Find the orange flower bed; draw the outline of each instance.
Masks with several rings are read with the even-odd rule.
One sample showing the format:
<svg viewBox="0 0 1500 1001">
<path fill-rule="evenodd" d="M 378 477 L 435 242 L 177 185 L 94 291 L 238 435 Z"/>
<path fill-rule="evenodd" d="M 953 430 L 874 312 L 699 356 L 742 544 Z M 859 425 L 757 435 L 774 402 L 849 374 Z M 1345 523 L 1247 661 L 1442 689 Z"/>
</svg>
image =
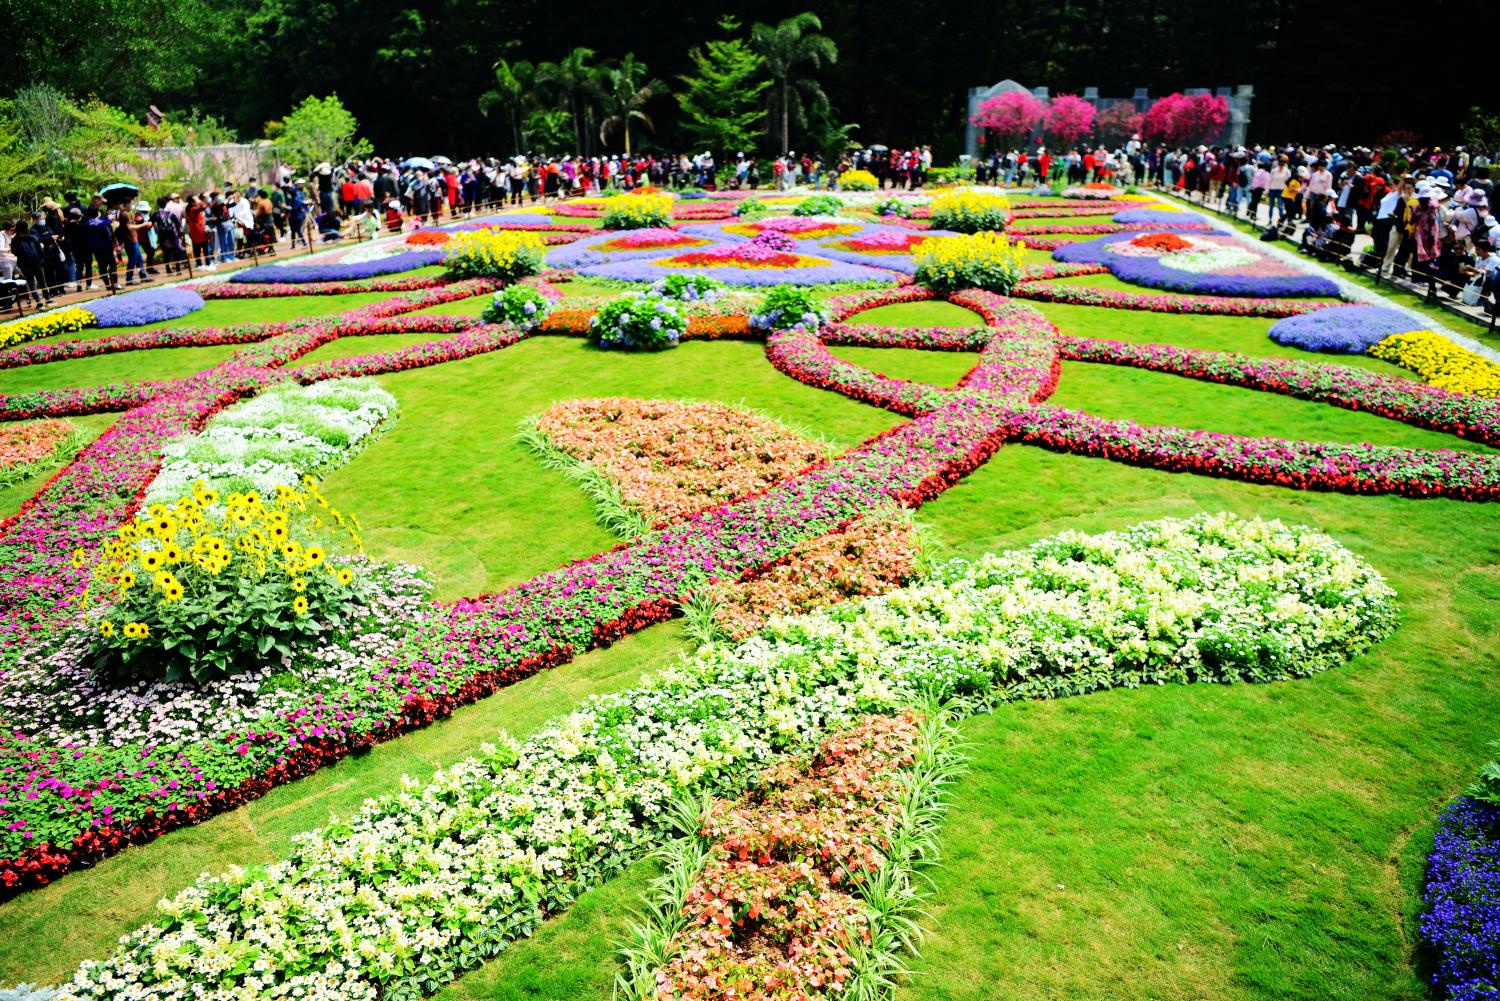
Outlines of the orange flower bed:
<svg viewBox="0 0 1500 1001">
<path fill-rule="evenodd" d="M 822 450 L 773 421 L 721 404 L 611 398 L 571 401 L 553 406 L 539 418 L 538 427 L 556 448 L 594 468 L 618 486 L 622 500 L 650 523 L 664 523 L 769 488 L 824 458 Z M 899 588 L 915 575 L 920 545 L 914 529 L 894 512 L 881 512 L 857 520 L 837 531 L 806 541 L 777 563 L 743 579 L 711 585 L 704 591 L 718 606 L 714 622 L 730 637 L 741 640 L 757 631 L 776 615 L 791 614 Z M 741 317 L 702 317 L 706 319 L 745 320 Z"/>
<path fill-rule="evenodd" d="M 435 230 L 419 230 L 407 235 L 405 242 L 409 245 L 442 245 L 450 241 L 451 233 Z"/>
<path fill-rule="evenodd" d="M 21 467 L 52 458 L 61 446 L 73 433 L 73 425 L 61 420 L 41 420 L 18 423 L 0 424 L 0 474 L 19 471 Z"/>
<path fill-rule="evenodd" d="M 554 406 L 541 415 L 538 425 L 556 448 L 592 466 L 617 484 L 623 500 L 650 522 L 673 521 L 707 507 L 763 490 L 826 457 L 818 447 L 795 436 L 775 422 L 723 404 L 608 398 L 567 401 Z"/>
<path fill-rule="evenodd" d="M 876 595 L 901 587 L 915 576 L 919 542 L 912 527 L 893 514 L 877 514 L 854 521 L 843 530 L 809 540 L 797 546 L 786 560 L 743 582 L 710 585 L 705 591 L 719 606 L 714 620 L 732 640 L 748 638 L 776 615 L 795 614 L 847 600 Z"/>
</svg>

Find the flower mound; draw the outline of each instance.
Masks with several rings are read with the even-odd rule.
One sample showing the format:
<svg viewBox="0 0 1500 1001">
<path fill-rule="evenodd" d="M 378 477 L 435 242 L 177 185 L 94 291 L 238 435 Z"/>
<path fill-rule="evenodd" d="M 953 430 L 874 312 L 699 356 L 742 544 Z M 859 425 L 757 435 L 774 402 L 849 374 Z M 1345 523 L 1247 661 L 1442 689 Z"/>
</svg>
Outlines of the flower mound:
<svg viewBox="0 0 1500 1001">
<path fill-rule="evenodd" d="M 668 249 L 675 249 L 706 245 L 711 241 L 691 236 L 670 228 L 651 227 L 630 231 L 623 235 L 609 238 L 593 245 L 596 249 L 608 252 Z"/>
<path fill-rule="evenodd" d="M 843 201 L 835 195 L 812 195 L 800 200 L 792 209 L 792 215 L 800 217 L 823 216 L 836 216 L 844 207 Z"/>
<path fill-rule="evenodd" d="M 633 293 L 609 302 L 591 321 L 590 340 L 600 348 L 627 350 L 657 350 L 676 346 L 686 330 L 686 319 L 676 304 L 668 300 L 643 293 Z"/>
<path fill-rule="evenodd" d="M 660 193 L 648 193 L 620 198 L 611 198 L 602 211 L 602 225 L 604 229 L 613 230 L 651 228 L 662 228 L 669 225 L 672 206 L 672 196 Z"/>
<path fill-rule="evenodd" d="M 1103 264 L 1122 281 L 1170 291 L 1228 296 L 1277 297 L 1318 296 L 1338 298 L 1338 285 L 1329 278 L 1298 272 L 1232 236 L 1212 234 L 1169 235 L 1190 244 L 1189 248 L 1165 253 L 1137 242 L 1138 234 L 1126 232 L 1106 235 L 1090 241 L 1060 244 L 1053 252 L 1054 259 L 1062 262 Z"/>
<path fill-rule="evenodd" d="M 962 233 L 1003 230 L 1011 218 L 1010 203 L 1004 195 L 970 189 L 940 194 L 929 205 L 932 228 Z"/>
<path fill-rule="evenodd" d="M 794 239 L 819 239 L 858 232 L 861 228 L 860 224 L 842 221 L 825 215 L 808 213 L 803 216 L 782 216 L 753 221 L 728 224 L 723 227 L 724 232 L 741 236 L 754 237 L 764 232 L 772 231 L 784 234 Z"/>
<path fill-rule="evenodd" d="M 1480 1001 L 1500 995 L 1500 806 L 1465 796 L 1448 807 L 1440 818 L 1433 850 L 1428 860 L 1428 873 L 1424 894 L 1425 910 L 1419 927 L 1423 941 L 1436 953 L 1437 967 L 1432 984 L 1453 1001 Z"/>
<path fill-rule="evenodd" d="M 915 250 L 916 281 L 941 294 L 968 288 L 975 288 L 1002 294 L 1008 293 L 1022 277 L 1025 267 L 1025 247 L 1019 243 L 1012 243 L 1002 235 L 990 232 L 982 232 L 971 235 L 933 238 L 924 242 Z"/>
<path fill-rule="evenodd" d="M 832 242 L 824 246 L 853 253 L 877 255 L 908 255 L 930 238 L 929 234 L 892 231 L 878 231 Z"/>
<path fill-rule="evenodd" d="M 255 494 L 231 494 L 218 516 L 219 495 L 203 487 L 172 505 L 153 505 L 148 514 L 121 527 L 118 539 L 106 545 L 93 571 L 94 591 L 106 603 L 95 641 L 96 666 L 109 675 L 203 681 L 251 670 L 272 651 L 285 658 L 331 624 L 336 626 L 356 596 L 355 572 L 342 562 L 330 561 L 325 547 L 308 541 L 338 524 L 357 543 L 357 537 L 310 484 L 304 492 L 281 486 L 270 508 Z"/>
<path fill-rule="evenodd" d="M 1352 305 L 1316 311 L 1280 319 L 1269 330 L 1269 337 L 1277 343 L 1310 351 L 1327 353 L 1362 354 L 1391 335 L 1413 332 L 1420 322 L 1400 311 L 1386 307 L 1367 305 Z"/>
<path fill-rule="evenodd" d="M 229 280 L 234 283 L 271 284 L 277 283 L 298 284 L 358 280 L 407 271 L 439 263 L 444 259 L 444 252 L 439 250 L 414 250 L 399 253 L 376 260 L 319 264 L 293 264 L 261 265 L 236 272 Z"/>
<path fill-rule="evenodd" d="M 164 288 L 160 289 L 145 289 L 95 300 L 89 304 L 88 311 L 94 313 L 97 327 L 139 326 L 179 318 L 204 308 L 204 299 L 195 291 L 185 288 Z"/>
<path fill-rule="evenodd" d="M 827 263 L 820 258 L 802 255 L 752 240 L 747 242 L 717 246 L 708 250 L 679 255 L 659 260 L 658 264 L 669 267 L 684 268 L 714 268 L 718 267 L 784 269 L 817 267 Z"/>
<path fill-rule="evenodd" d="M 94 325 L 94 315 L 91 311 L 77 307 L 59 309 L 34 317 L 13 321 L 0 325 L 0 348 L 58 335 L 77 332 Z"/>
<path fill-rule="evenodd" d="M 841 190 L 850 191 L 875 191 L 879 185 L 878 178 L 871 172 L 859 169 L 853 169 L 844 172 L 838 176 L 838 184 Z"/>
<path fill-rule="evenodd" d="M 1082 185 L 1065 188 L 1061 193 L 1061 198 L 1103 200 L 1116 198 L 1124 194 L 1124 190 L 1102 182 L 1093 182 Z"/>
<path fill-rule="evenodd" d="M 510 285 L 495 295 L 492 301 L 481 314 L 481 319 L 487 323 L 509 323 L 523 330 L 531 330 L 540 326 L 552 312 L 553 302 L 531 286 L 519 283 Z"/>
<path fill-rule="evenodd" d="M 488 278 L 511 281 L 538 273 L 543 266 L 545 250 L 541 238 L 527 231 L 478 230 L 458 233 L 449 241 L 445 265 L 448 273 L 457 278 Z"/>
</svg>

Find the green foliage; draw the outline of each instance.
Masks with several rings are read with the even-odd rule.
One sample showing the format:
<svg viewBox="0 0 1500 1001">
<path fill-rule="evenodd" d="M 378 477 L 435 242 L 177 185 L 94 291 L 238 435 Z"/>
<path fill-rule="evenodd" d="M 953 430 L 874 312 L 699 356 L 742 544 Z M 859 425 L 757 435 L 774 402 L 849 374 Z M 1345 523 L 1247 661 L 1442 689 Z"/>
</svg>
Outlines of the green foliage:
<svg viewBox="0 0 1500 1001">
<path fill-rule="evenodd" d="M 788 150 L 790 142 L 790 127 L 795 122 L 799 128 L 807 128 L 810 111 L 826 116 L 829 102 L 820 85 L 809 76 L 800 75 L 804 66 L 815 70 L 838 61 L 838 48 L 832 40 L 821 33 L 822 23 L 816 13 L 804 12 L 782 20 L 774 26 L 758 23 L 752 27 L 751 39 L 754 49 L 762 58 L 773 85 L 769 98 L 769 108 L 774 134 L 779 140 L 778 153 Z"/>
<path fill-rule="evenodd" d="M 1490 761 L 1479 769 L 1477 781 L 1466 790 L 1468 796 L 1493 804 L 1500 805 L 1500 761 Z M 1491 749 L 1500 752 L 1500 740 L 1490 744 Z"/>
<path fill-rule="evenodd" d="M 661 81 L 649 77 L 647 67 L 635 59 L 634 53 L 626 53 L 617 66 L 604 68 L 598 78 L 603 116 L 600 123 L 599 136 L 601 143 L 607 144 L 614 133 L 622 132 L 624 149 L 627 154 L 631 153 L 630 126 L 632 121 L 638 121 L 654 132 L 656 126 L 644 110 L 645 106 L 664 86 Z"/>
<path fill-rule="evenodd" d="M 1485 109 L 1478 106 L 1472 106 L 1460 126 L 1460 134 L 1471 152 L 1481 150 L 1493 154 L 1500 151 L 1500 114 L 1487 113 Z"/>
<path fill-rule="evenodd" d="M 789 329 L 800 325 L 814 330 L 827 320 L 828 310 L 808 287 L 784 284 L 771 287 L 763 299 L 758 311 L 752 318 L 752 326 L 768 329 Z"/>
<path fill-rule="evenodd" d="M 328 549 L 318 543 L 333 538 L 335 512 L 328 511 L 328 521 L 309 500 L 322 497 L 279 487 L 277 503 L 267 508 L 256 495 L 230 495 L 225 508 L 219 508 L 217 495 L 201 488 L 171 506 L 157 505 L 128 526 L 128 536 L 107 546 L 94 570 L 95 585 L 110 604 L 98 626 L 93 647 L 95 668 L 105 675 L 122 679 L 150 677 L 201 682 L 248 671 L 275 656 L 287 659 L 330 627 L 338 627 L 360 591 L 353 568 L 328 561 Z"/>
<path fill-rule="evenodd" d="M 521 284 L 511 284 L 495 295 L 480 317 L 487 323 L 509 322 L 523 329 L 533 329 L 545 320 L 552 310 L 552 303 L 532 286 Z"/>
<path fill-rule="evenodd" d="M 844 204 L 838 196 L 824 194 L 805 197 L 796 204 L 791 211 L 792 216 L 836 215 L 843 209 Z"/>
<path fill-rule="evenodd" d="M 515 149 L 520 150 L 529 145 L 529 128 L 523 128 L 523 123 L 529 126 L 530 116 L 534 113 L 536 68 L 529 61 L 519 60 L 513 63 L 503 58 L 494 63 L 495 86 L 481 94 L 478 102 L 481 113 L 487 116 L 494 110 L 501 110 L 510 124 Z"/>
<path fill-rule="evenodd" d="M 732 38 L 710 40 L 688 53 L 695 71 L 679 78 L 685 89 L 676 95 L 683 114 L 681 126 L 692 139 L 714 151 L 746 150 L 754 146 L 765 131 L 762 125 L 764 113 L 758 106 L 762 96 L 771 85 L 769 81 L 756 79 L 764 69 L 764 61 L 744 39 Z M 734 35 L 740 24 L 730 16 L 719 20 L 719 27 L 728 35 Z"/>
<path fill-rule="evenodd" d="M 600 348 L 637 351 L 652 351 L 676 347 L 686 330 L 687 320 L 674 302 L 636 292 L 613 300 L 599 310 L 592 322 L 589 340 Z"/>
<path fill-rule="evenodd" d="M 678 300 L 700 300 L 716 296 L 727 290 L 728 286 L 723 282 L 704 274 L 688 272 L 679 274 L 672 274 L 653 283 L 651 291 L 666 298 Z"/>
<path fill-rule="evenodd" d="M 325 98 L 307 97 L 284 119 L 277 142 L 283 153 L 283 160 L 310 170 L 321 162 L 336 164 L 352 158 L 366 156 L 374 150 L 371 144 L 357 135 L 358 122 L 334 93 Z"/>
</svg>

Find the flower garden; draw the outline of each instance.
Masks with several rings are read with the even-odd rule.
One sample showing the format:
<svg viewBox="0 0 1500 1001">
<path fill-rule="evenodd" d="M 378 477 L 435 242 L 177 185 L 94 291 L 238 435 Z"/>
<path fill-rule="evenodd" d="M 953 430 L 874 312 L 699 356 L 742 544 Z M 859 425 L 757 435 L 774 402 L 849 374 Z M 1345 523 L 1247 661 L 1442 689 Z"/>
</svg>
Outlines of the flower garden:
<svg viewBox="0 0 1500 1001">
<path fill-rule="evenodd" d="M 965 189 L 892 195 L 851 179 L 844 192 L 803 197 L 623 195 L 508 213 L 0 325 L 0 981 L 24 999 L 575 997 L 759 999 L 1217 997 L 1482 997 L 1500 984 L 1500 831 L 1493 788 L 1464 791 L 1496 733 L 1500 568 L 1500 369 L 1494 352 L 1425 313 L 1163 201 L 1103 185 L 1022 199 Z"/>
</svg>

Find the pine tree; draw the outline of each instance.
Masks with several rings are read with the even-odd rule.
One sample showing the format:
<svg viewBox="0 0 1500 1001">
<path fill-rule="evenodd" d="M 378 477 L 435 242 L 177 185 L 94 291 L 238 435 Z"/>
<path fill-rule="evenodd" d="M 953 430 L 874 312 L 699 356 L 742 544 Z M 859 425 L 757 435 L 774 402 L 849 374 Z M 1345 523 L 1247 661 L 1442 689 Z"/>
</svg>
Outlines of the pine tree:
<svg viewBox="0 0 1500 1001">
<path fill-rule="evenodd" d="M 764 61 L 743 39 L 731 37 L 721 40 L 711 40 L 689 52 L 696 73 L 680 76 L 684 89 L 677 96 L 683 112 L 682 128 L 713 151 L 720 154 L 751 149 L 764 133 L 764 112 L 761 97 L 771 81 L 758 79 L 764 68 Z M 719 20 L 720 29 L 732 36 L 740 24 L 732 16 Z"/>
</svg>

